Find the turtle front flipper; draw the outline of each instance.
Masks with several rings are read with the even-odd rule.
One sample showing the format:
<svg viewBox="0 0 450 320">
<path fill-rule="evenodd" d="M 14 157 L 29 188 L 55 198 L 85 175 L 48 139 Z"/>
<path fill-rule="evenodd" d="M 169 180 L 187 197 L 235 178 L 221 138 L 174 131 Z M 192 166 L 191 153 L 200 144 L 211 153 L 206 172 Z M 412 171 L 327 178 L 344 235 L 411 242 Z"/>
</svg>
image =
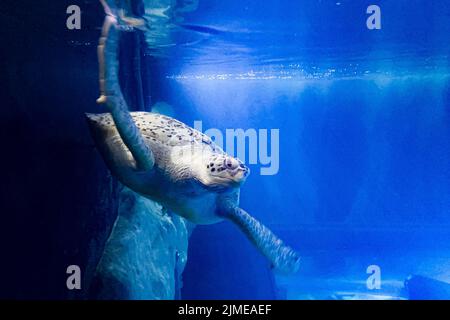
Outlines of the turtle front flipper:
<svg viewBox="0 0 450 320">
<path fill-rule="evenodd" d="M 299 267 L 300 257 L 293 249 L 287 246 L 271 231 L 241 208 L 229 208 L 225 217 L 235 223 L 248 238 L 272 264 L 272 266 L 277 270 L 286 273 L 295 273 Z"/>
<path fill-rule="evenodd" d="M 138 170 L 147 171 L 152 169 L 154 165 L 154 156 L 150 148 L 145 142 L 139 130 L 133 120 L 130 114 L 119 85 L 118 76 L 118 57 L 117 53 L 118 49 L 119 27 L 123 28 L 117 24 L 117 18 L 111 14 L 111 10 L 106 5 L 105 12 L 107 13 L 99 42 L 98 53 L 100 80 L 100 89 L 101 93 L 100 98 L 96 101 L 99 103 L 105 103 L 111 114 L 121 138 L 135 159 Z"/>
</svg>

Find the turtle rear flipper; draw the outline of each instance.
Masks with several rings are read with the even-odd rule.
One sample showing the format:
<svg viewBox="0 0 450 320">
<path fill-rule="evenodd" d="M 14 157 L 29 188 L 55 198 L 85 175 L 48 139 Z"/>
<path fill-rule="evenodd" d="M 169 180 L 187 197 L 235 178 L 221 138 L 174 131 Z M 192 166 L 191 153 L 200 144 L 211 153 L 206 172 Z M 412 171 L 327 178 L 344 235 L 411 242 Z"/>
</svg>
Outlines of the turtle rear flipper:
<svg viewBox="0 0 450 320">
<path fill-rule="evenodd" d="M 242 209 L 238 208 L 230 209 L 226 217 L 237 225 L 249 239 L 272 264 L 273 268 L 284 273 L 294 273 L 299 269 L 300 258 L 298 254 L 291 248 L 285 245 L 282 240 L 277 237 L 274 233 Z"/>
</svg>

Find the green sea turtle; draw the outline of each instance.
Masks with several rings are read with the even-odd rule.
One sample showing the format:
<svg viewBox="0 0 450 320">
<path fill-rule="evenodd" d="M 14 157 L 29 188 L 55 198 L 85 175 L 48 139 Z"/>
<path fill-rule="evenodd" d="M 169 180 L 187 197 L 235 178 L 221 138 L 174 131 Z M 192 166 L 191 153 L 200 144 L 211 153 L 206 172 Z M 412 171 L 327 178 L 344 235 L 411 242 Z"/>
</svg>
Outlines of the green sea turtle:
<svg viewBox="0 0 450 320">
<path fill-rule="evenodd" d="M 239 207 L 239 197 L 240 187 L 247 177 L 249 170 L 241 161 L 228 155 L 207 136 L 177 120 L 160 114 L 145 112 L 129 112 L 118 82 L 118 62 L 117 55 L 119 30 L 116 17 L 110 15 L 106 17 L 99 49 L 101 96 L 98 101 L 108 107 L 110 113 L 96 114 L 87 114 L 88 122 L 95 142 L 111 172 L 117 177 L 120 182 L 139 194 L 152 200 L 159 202 L 162 206 L 196 224 L 212 224 L 226 219 L 231 221 L 239 227 L 256 247 L 269 259 L 274 268 L 286 272 L 294 272 L 298 269 L 299 257 L 296 252 L 287 246 L 266 227 Z"/>
</svg>

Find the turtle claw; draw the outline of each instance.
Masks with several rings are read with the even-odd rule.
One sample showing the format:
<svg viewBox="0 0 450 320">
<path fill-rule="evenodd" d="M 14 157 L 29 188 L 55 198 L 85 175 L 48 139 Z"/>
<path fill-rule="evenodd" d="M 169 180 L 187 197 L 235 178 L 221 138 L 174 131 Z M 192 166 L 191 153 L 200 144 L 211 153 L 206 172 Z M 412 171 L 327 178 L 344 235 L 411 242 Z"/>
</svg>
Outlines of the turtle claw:
<svg viewBox="0 0 450 320">
<path fill-rule="evenodd" d="M 147 26 L 147 22 L 145 19 L 126 15 L 124 8 L 118 8 L 114 6 L 112 8 L 108 5 L 107 0 L 100 0 L 101 3 L 104 9 L 105 14 L 110 17 L 113 18 L 115 27 L 122 31 L 133 31 L 136 29 L 144 31 L 148 30 Z"/>
<path fill-rule="evenodd" d="M 118 27 L 123 31 L 134 31 L 135 29 L 143 31 L 147 30 L 146 20 L 142 18 L 138 18 L 131 16 L 126 16 L 123 9 L 119 11 L 119 16 L 118 14 L 119 20 L 119 25 Z"/>
<path fill-rule="evenodd" d="M 96 103 L 99 104 L 105 104 L 107 101 L 107 96 L 103 94 L 102 93 L 99 97 L 98 99 L 97 97 Z"/>
</svg>

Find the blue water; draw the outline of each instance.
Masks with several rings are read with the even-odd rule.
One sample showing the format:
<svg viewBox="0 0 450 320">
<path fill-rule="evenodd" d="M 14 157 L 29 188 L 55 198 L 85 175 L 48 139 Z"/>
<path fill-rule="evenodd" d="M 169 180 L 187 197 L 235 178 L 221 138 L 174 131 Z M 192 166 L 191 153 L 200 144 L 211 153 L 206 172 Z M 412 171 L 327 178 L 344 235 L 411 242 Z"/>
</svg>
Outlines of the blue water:
<svg viewBox="0 0 450 320">
<path fill-rule="evenodd" d="M 279 173 L 271 176 L 260 176 L 260 164 L 250 165 L 253 172 L 242 189 L 241 206 L 263 221 L 300 252 L 305 261 L 298 275 L 289 277 L 258 271 L 264 263 L 243 244 L 244 239 L 230 227 L 222 225 L 196 228 L 191 242 L 190 258 L 185 275 L 184 298 L 289 298 L 293 299 L 336 298 L 408 298 L 402 283 L 409 274 L 419 274 L 450 283 L 450 68 L 449 61 L 450 7 L 446 1 L 376 1 L 382 12 L 382 30 L 368 30 L 365 26 L 367 1 L 213 1 L 199 1 L 196 10 L 184 13 L 170 33 L 159 33 L 160 39 L 152 44 L 148 55 L 158 56 L 161 83 L 157 98 L 171 106 L 174 115 L 190 125 L 201 119 L 204 128 L 280 129 Z M 382 290 L 368 290 L 366 268 L 374 263 L 382 269 Z"/>
</svg>

